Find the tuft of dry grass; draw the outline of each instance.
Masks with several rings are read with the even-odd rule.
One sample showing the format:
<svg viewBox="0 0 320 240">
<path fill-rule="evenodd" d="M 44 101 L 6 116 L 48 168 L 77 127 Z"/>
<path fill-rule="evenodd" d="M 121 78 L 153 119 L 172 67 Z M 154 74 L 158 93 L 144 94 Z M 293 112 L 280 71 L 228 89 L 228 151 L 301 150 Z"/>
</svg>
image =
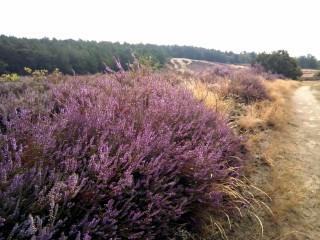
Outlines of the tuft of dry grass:
<svg viewBox="0 0 320 240">
<path fill-rule="evenodd" d="M 194 81 L 194 80 L 186 83 L 186 87 L 190 90 L 191 90 L 195 98 L 200 101 L 206 106 L 211 109 L 226 116 L 228 116 L 230 112 L 234 109 L 235 105 L 235 103 L 234 99 L 225 99 L 223 95 L 217 91 L 211 90 L 214 89 L 207 84 L 206 84 L 199 81 Z"/>
<path fill-rule="evenodd" d="M 256 237 L 264 235 L 264 227 L 261 218 L 257 215 L 257 210 L 268 211 L 272 216 L 272 211 L 267 205 L 261 198 L 261 194 L 267 199 L 271 198 L 264 192 L 255 186 L 249 183 L 248 178 L 243 181 L 238 179 L 234 179 L 236 185 L 232 186 L 224 185 L 223 183 L 219 186 L 223 192 L 228 193 L 228 196 L 234 200 L 242 203 L 247 207 L 243 209 L 237 208 L 239 212 L 240 218 L 236 220 L 232 218 L 226 214 L 223 216 L 219 215 L 218 217 L 207 212 L 203 212 L 203 219 L 208 223 L 204 225 L 201 233 L 202 239 L 209 240 L 225 239 L 229 239 L 230 231 L 234 230 L 238 230 L 242 229 L 243 220 L 250 218 L 250 224 L 254 229 Z"/>
<path fill-rule="evenodd" d="M 257 129 L 264 129 L 265 124 L 264 120 L 261 119 L 257 117 L 253 116 L 240 116 L 237 123 L 240 129 L 244 131 L 254 131 Z"/>
<path fill-rule="evenodd" d="M 265 85 L 272 100 L 270 101 L 266 101 L 256 102 L 251 105 L 247 106 L 247 111 L 251 118 L 255 118 L 261 120 L 266 126 L 274 128 L 279 130 L 287 123 L 288 119 L 286 116 L 287 112 L 286 104 L 288 100 L 292 94 L 295 88 L 296 88 L 300 85 L 297 81 L 283 80 L 279 79 L 274 81 L 268 81 L 264 80 L 263 83 Z M 251 119 L 248 121 L 252 121 Z"/>
<path fill-rule="evenodd" d="M 236 120 L 236 124 L 240 130 L 246 133 L 248 149 L 253 152 L 259 152 L 261 159 L 269 165 L 273 166 L 274 153 L 272 153 L 274 148 L 263 149 L 259 149 L 261 141 L 266 138 L 266 130 L 271 129 L 274 131 L 283 131 L 283 127 L 287 124 L 290 118 L 288 117 L 289 111 L 287 107 L 288 100 L 292 94 L 295 88 L 299 86 L 299 83 L 295 81 L 283 80 L 267 81 L 263 79 L 263 83 L 266 87 L 271 98 L 271 101 L 267 100 L 255 102 L 244 107 L 242 114 Z"/>
<path fill-rule="evenodd" d="M 296 81 L 290 80 L 285 80 L 277 79 L 279 80 L 269 81 L 264 81 L 264 83 L 268 90 L 270 95 L 275 101 L 280 100 L 284 98 L 286 98 L 291 95 L 295 88 L 296 88 L 301 85 L 301 83 Z"/>
</svg>

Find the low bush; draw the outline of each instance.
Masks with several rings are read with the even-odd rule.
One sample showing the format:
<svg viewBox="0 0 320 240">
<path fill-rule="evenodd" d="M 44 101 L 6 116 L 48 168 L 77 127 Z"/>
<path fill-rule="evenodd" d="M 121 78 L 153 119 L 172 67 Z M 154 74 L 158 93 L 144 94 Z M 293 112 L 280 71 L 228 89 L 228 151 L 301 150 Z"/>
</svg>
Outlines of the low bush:
<svg viewBox="0 0 320 240">
<path fill-rule="evenodd" d="M 0 82 L 1 81 L 13 82 L 20 81 L 21 77 L 14 73 L 12 74 L 2 74 L 0 78 Z"/>
<path fill-rule="evenodd" d="M 50 85 L 46 90 L 37 90 L 27 89 L 17 94 L 4 93 L 0 95 L 1 108 L 0 157 L 0 239 L 157 239 L 178 238 L 183 229 L 195 232 L 203 223 L 201 216 L 205 214 L 236 216 L 238 209 L 244 207 L 246 201 L 241 201 L 234 192 L 243 164 L 245 153 L 241 138 L 235 135 L 229 127 L 226 120 L 196 101 L 188 90 L 167 83 L 158 76 L 141 77 L 136 81 L 126 84 L 111 76 L 101 76 L 94 77 L 80 77 L 54 83 L 42 83 Z M 253 89 L 257 86 L 249 81 L 248 86 L 234 92 Z M 257 98 L 261 95 L 253 93 L 252 98 Z M 20 99 L 28 99 L 27 103 Z"/>
<path fill-rule="evenodd" d="M 266 88 L 259 77 L 249 71 L 242 71 L 240 72 L 235 72 L 231 77 L 230 75 L 229 86 L 226 95 L 229 96 L 233 96 L 237 98 L 242 102 L 248 104 L 251 102 L 270 99 L 270 97 Z"/>
<path fill-rule="evenodd" d="M 314 77 L 320 77 L 320 71 L 318 71 L 314 73 Z"/>
<path fill-rule="evenodd" d="M 253 64 L 250 70 L 252 73 L 260 76 L 267 80 L 285 79 L 285 76 L 281 74 L 273 73 L 269 70 L 270 71 L 266 71 L 264 67 L 260 64 Z"/>
<path fill-rule="evenodd" d="M 298 61 L 294 58 L 289 56 L 288 52 L 284 50 L 278 50 L 268 54 L 264 52 L 259 54 L 258 55 L 255 61 L 255 63 L 261 64 L 264 68 L 267 71 L 271 71 L 272 73 L 281 74 L 288 78 L 291 78 L 295 80 L 299 77 L 302 76 L 302 72 L 300 67 L 298 65 Z"/>
<path fill-rule="evenodd" d="M 207 71 L 199 75 L 200 76 L 195 75 L 195 77 L 202 80 L 200 81 L 207 85 L 208 89 L 217 94 L 223 98 L 234 98 L 238 102 L 248 104 L 256 101 L 267 100 L 271 99 L 265 86 L 262 79 L 268 80 L 272 80 L 277 79 L 282 77 L 279 75 L 264 72 L 261 66 L 257 65 L 255 68 L 235 69 L 230 67 L 224 66 L 218 66 L 214 67 L 212 71 Z"/>
<path fill-rule="evenodd" d="M 218 65 L 214 67 L 212 71 L 212 74 L 215 76 L 222 77 L 226 77 L 230 76 L 230 75 L 232 71 L 231 69 L 225 66 Z"/>
</svg>

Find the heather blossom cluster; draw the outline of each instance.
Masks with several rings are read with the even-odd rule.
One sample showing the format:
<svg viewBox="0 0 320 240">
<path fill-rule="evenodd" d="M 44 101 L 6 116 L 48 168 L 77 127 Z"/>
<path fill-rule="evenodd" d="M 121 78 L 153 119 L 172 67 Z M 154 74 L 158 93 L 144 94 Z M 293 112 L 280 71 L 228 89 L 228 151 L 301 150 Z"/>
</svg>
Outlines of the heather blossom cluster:
<svg viewBox="0 0 320 240">
<path fill-rule="evenodd" d="M 264 80 L 272 80 L 277 79 L 282 77 L 278 75 L 264 72 L 262 67 L 258 65 L 254 67 L 250 68 L 236 69 L 234 67 L 218 65 L 208 71 L 200 74 L 200 79 L 207 84 L 216 92 L 220 92 L 220 96 L 221 95 L 227 98 L 230 97 L 236 99 L 239 103 L 249 104 L 256 101 L 267 100 L 271 100 L 267 89 L 263 83 Z"/>
<path fill-rule="evenodd" d="M 243 206 L 243 202 L 231 196 L 224 190 L 233 188 L 241 174 L 245 154 L 242 139 L 231 130 L 226 120 L 196 101 L 190 92 L 182 87 L 170 85 L 161 75 L 154 74 L 124 81 L 119 81 L 127 76 L 103 75 L 67 78 L 63 81 L 59 80 L 44 81 L 42 87 L 26 86 L 17 90 L 0 92 L 0 239 L 141 239 L 178 239 L 182 230 L 195 231 L 203 222 L 201 218 L 202 214 L 225 215 L 234 216 Z"/>
</svg>

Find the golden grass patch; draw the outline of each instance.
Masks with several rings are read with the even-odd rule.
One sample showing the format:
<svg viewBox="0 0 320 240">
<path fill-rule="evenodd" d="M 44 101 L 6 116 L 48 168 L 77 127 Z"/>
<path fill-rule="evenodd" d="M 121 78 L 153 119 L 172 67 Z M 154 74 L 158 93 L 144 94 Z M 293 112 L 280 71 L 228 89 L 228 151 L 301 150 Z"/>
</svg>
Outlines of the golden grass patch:
<svg viewBox="0 0 320 240">
<path fill-rule="evenodd" d="M 271 97 L 276 101 L 276 100 L 280 100 L 284 98 L 286 98 L 291 95 L 295 88 L 296 88 L 302 84 L 298 82 L 291 80 L 285 80 L 277 79 L 279 80 L 269 81 L 264 81 L 264 83 L 268 90 Z"/>
<path fill-rule="evenodd" d="M 249 131 L 253 131 L 256 129 L 260 129 L 264 128 L 265 122 L 261 119 L 256 117 L 250 116 L 240 116 L 237 123 L 238 123 L 239 128 L 242 130 Z"/>
<path fill-rule="evenodd" d="M 281 137 L 286 130 L 286 127 L 290 121 L 292 111 L 290 103 L 290 99 L 295 89 L 301 85 L 300 82 L 289 80 L 277 80 L 269 81 L 261 79 L 262 83 L 266 86 L 270 99 L 252 102 L 248 104 L 238 102 L 236 96 L 226 96 L 229 82 L 228 79 L 222 79 L 214 84 L 204 83 L 195 79 L 185 83 L 187 88 L 191 90 L 195 98 L 206 106 L 214 111 L 224 115 L 229 118 L 233 127 L 244 134 L 246 138 L 246 145 L 249 151 L 258 156 L 260 163 L 264 163 L 270 168 L 264 168 L 259 165 L 249 164 L 246 170 L 250 181 L 250 174 L 266 174 L 260 171 L 267 171 L 269 182 L 257 185 L 269 194 L 273 201 L 270 206 L 273 213 L 272 217 L 265 216 L 262 212 L 262 217 L 253 209 L 260 205 L 265 207 L 265 203 L 260 199 L 266 199 L 261 194 L 255 193 L 250 201 L 254 202 L 254 207 L 249 212 L 250 217 L 247 219 L 256 219 L 255 223 L 251 221 L 251 224 L 259 224 L 248 231 L 255 235 L 255 239 L 264 239 L 261 234 L 263 230 L 267 232 L 273 231 L 268 223 L 264 230 L 263 220 L 273 222 L 276 226 L 280 226 L 285 220 L 286 213 L 296 205 L 301 203 L 305 196 L 305 191 L 302 184 L 296 183 L 294 190 L 290 184 L 294 180 L 298 170 L 297 166 L 290 164 L 289 160 L 282 158 L 282 153 L 284 148 L 289 148 Z M 211 215 L 207 217 L 208 223 L 203 230 L 204 236 L 210 236 L 210 239 L 218 239 L 222 238 L 227 239 L 230 233 L 229 229 L 234 229 L 235 223 L 231 224 L 228 216 L 223 220 Z M 253 191 L 251 185 L 251 189 L 241 186 L 241 189 L 246 189 L 250 195 Z M 239 193 L 224 189 L 232 196 Z M 240 201 L 244 200 L 238 196 Z"/>
<path fill-rule="evenodd" d="M 234 109 L 235 102 L 234 99 L 228 98 L 230 99 L 226 99 L 217 91 L 212 90 L 212 87 L 209 87 L 208 85 L 198 81 L 191 81 L 187 83 L 186 84 L 187 88 L 192 91 L 193 94 L 196 99 L 202 102 L 206 106 L 211 109 L 226 116 L 228 116 L 230 112 Z"/>
<path fill-rule="evenodd" d="M 264 81 L 264 83 L 267 88 L 270 95 L 272 99 L 271 103 L 265 104 L 261 107 L 263 118 L 269 126 L 280 129 L 287 123 L 288 119 L 286 115 L 288 110 L 286 106 L 287 102 L 292 95 L 294 91 L 297 87 L 301 85 L 299 82 L 291 80 L 279 80 L 281 79 L 273 81 Z"/>
</svg>

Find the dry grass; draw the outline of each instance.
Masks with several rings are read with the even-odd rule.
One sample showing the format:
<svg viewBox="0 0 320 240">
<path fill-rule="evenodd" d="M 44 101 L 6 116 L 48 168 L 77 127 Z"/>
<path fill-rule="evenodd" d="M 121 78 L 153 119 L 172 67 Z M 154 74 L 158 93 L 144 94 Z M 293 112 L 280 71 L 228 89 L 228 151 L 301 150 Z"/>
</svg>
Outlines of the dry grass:
<svg viewBox="0 0 320 240">
<path fill-rule="evenodd" d="M 293 142 L 288 132 L 293 131 L 289 128 L 292 128 L 292 108 L 288 99 L 292 94 L 293 90 L 301 84 L 297 82 L 280 80 L 273 82 L 269 82 L 266 84 L 270 92 L 273 96 L 273 101 L 270 107 L 266 111 L 269 116 L 268 120 L 270 124 L 274 125 L 274 130 L 271 135 L 271 142 L 270 140 L 268 146 L 261 154 L 261 158 L 271 166 L 271 175 L 268 189 L 266 190 L 273 200 L 270 206 L 274 215 L 271 220 L 278 226 L 280 232 L 277 239 L 303 239 L 303 233 L 299 232 L 289 233 L 286 229 L 286 225 L 291 224 L 295 221 L 299 222 L 296 218 L 292 210 L 304 201 L 307 193 L 303 182 L 299 182 L 298 178 L 300 165 L 299 166 L 292 161 L 296 147 L 291 143 Z M 290 219 L 287 218 L 291 215 Z"/>
<path fill-rule="evenodd" d="M 270 81 L 262 80 L 268 91 L 271 97 L 271 101 L 267 100 L 255 102 L 249 105 L 237 104 L 236 100 L 232 98 L 225 98 L 225 90 L 228 86 L 228 81 L 221 81 L 219 86 L 213 86 L 196 80 L 190 81 L 186 83 L 187 88 L 191 90 L 196 98 L 209 108 L 228 117 L 232 117 L 234 121 L 232 125 L 246 135 L 247 139 L 247 146 L 251 151 L 255 151 L 255 149 L 259 143 L 265 136 L 265 130 L 270 129 L 281 131 L 288 122 L 288 110 L 286 106 L 288 100 L 295 88 L 296 88 L 301 84 L 296 81 L 284 80 L 280 80 Z M 268 151 L 260 154 L 262 157 L 268 164 L 273 165 L 272 154 Z"/>
<path fill-rule="evenodd" d="M 270 186 L 268 192 L 273 200 L 270 206 L 274 215 L 271 220 L 274 222 L 279 229 L 278 239 L 305 239 L 300 237 L 302 237 L 304 233 L 300 232 L 290 232 L 287 230 L 287 226 L 296 226 L 302 224 L 301 219 L 295 215 L 294 209 L 301 205 L 307 196 L 307 190 L 305 187 L 303 182 L 299 180 L 299 174 L 301 166 L 299 166 L 292 161 L 292 155 L 288 159 L 288 152 L 294 153 L 294 146 L 291 146 L 288 139 L 284 139 L 282 132 L 277 132 L 273 137 L 273 141 L 268 150 L 270 155 L 273 157 L 274 161 L 273 160 L 274 167 L 272 168 Z"/>
<path fill-rule="evenodd" d="M 312 84 L 312 88 L 314 91 L 314 95 L 319 101 L 320 99 L 320 82 L 315 83 L 317 84 Z"/>
<path fill-rule="evenodd" d="M 263 129 L 265 125 L 265 122 L 261 119 L 257 117 L 251 116 L 240 116 L 238 120 L 238 124 L 241 130 L 248 131 L 253 131 L 257 129 Z"/>
<path fill-rule="evenodd" d="M 259 152 L 261 159 L 271 166 L 273 165 L 273 154 L 270 149 L 264 149 L 262 153 L 259 145 L 266 136 L 266 130 L 271 129 L 274 131 L 283 131 L 283 127 L 287 124 L 289 119 L 287 115 L 289 114 L 287 106 L 287 103 L 295 88 L 301 84 L 295 81 L 282 80 L 268 81 L 263 81 L 272 99 L 271 101 L 263 101 L 255 102 L 250 105 L 245 106 L 240 116 L 236 120 L 236 124 L 240 130 L 246 133 L 247 139 L 247 146 L 250 151 L 255 152 Z"/>
<path fill-rule="evenodd" d="M 291 164 L 287 160 L 285 168 L 273 171 L 273 177 L 272 188 L 270 194 L 272 198 L 273 196 L 274 203 L 271 207 L 274 214 L 274 220 L 279 223 L 279 225 L 284 223 L 289 220 L 286 219 L 287 215 L 285 212 L 289 212 L 303 202 L 307 194 L 307 191 L 304 186 L 304 182 L 297 182 L 297 178 L 295 177 L 299 175 L 299 168 L 301 167 Z M 277 167 L 279 167 L 278 160 L 280 159 L 276 159 L 277 161 Z M 294 186 L 292 183 L 294 179 Z"/>
<path fill-rule="evenodd" d="M 228 98 L 230 99 L 225 99 L 223 95 L 222 95 L 220 91 L 214 91 L 206 84 L 199 81 L 190 81 L 186 83 L 187 88 L 191 90 L 197 100 L 201 101 L 204 105 L 213 110 L 226 116 L 229 116 L 230 112 L 234 109 L 235 105 L 235 103 L 234 99 Z"/>
<path fill-rule="evenodd" d="M 234 238 L 230 236 L 230 230 L 242 229 L 243 220 L 249 216 L 250 220 L 250 224 L 254 229 L 256 238 L 264 235 L 264 227 L 262 221 L 258 215 L 257 210 L 269 211 L 272 216 L 272 211 L 267 205 L 259 196 L 263 195 L 268 199 L 270 198 L 267 194 L 256 187 L 238 179 L 234 179 L 236 185 L 232 186 L 227 186 L 223 184 L 219 186 L 223 192 L 227 193 L 229 197 L 239 203 L 242 203 L 248 207 L 244 209 L 237 208 L 240 214 L 241 220 L 235 220 L 226 214 L 224 215 L 215 216 L 209 213 L 205 212 L 203 214 L 203 218 L 209 224 L 205 224 L 201 234 L 202 238 L 206 240 L 229 239 L 229 237 Z"/>
<path fill-rule="evenodd" d="M 279 80 L 272 81 L 263 81 L 264 85 L 266 86 L 271 97 L 273 101 L 264 101 L 255 103 L 247 108 L 251 115 L 252 116 L 260 119 L 269 127 L 273 127 L 273 129 L 281 130 L 285 125 L 288 121 L 287 114 L 287 109 L 286 105 L 289 98 L 292 94 L 295 88 L 296 88 L 300 85 L 299 82 L 286 80 Z"/>
<path fill-rule="evenodd" d="M 284 80 L 278 79 L 280 80 L 268 81 L 264 81 L 264 83 L 266 86 L 271 96 L 274 100 L 277 100 L 285 98 L 285 99 L 289 97 L 294 90 L 296 88 L 301 85 L 301 83 L 296 81 L 290 80 Z"/>
<path fill-rule="evenodd" d="M 285 220 L 284 218 L 291 209 L 302 201 L 306 195 L 302 183 L 296 183 L 295 188 L 297 189 L 292 189 L 291 182 L 293 182 L 299 169 L 287 159 L 283 159 L 285 149 L 292 148 L 282 137 L 291 118 L 290 98 L 297 87 L 301 85 L 301 82 L 286 80 L 276 80 L 272 81 L 262 80 L 272 100 L 266 100 L 254 102 L 248 105 L 242 104 L 232 97 L 225 98 L 229 81 L 218 81 L 219 86 L 212 85 L 194 79 L 185 83 L 186 87 L 191 90 L 197 100 L 201 101 L 206 106 L 211 109 L 232 119 L 232 126 L 246 136 L 247 140 L 247 148 L 254 154 L 258 156 L 260 162 L 256 162 L 247 166 L 246 172 L 256 176 L 250 176 L 247 184 L 238 186 L 247 193 L 243 196 L 235 189 L 223 189 L 228 192 L 230 197 L 237 197 L 239 201 L 245 202 L 249 199 L 249 209 L 239 222 L 232 222 L 227 214 L 224 219 L 204 213 L 204 218 L 208 221 L 200 237 L 207 236 L 201 239 L 241 239 L 244 237 L 247 239 L 275 239 L 275 237 L 286 239 L 290 239 L 290 236 L 296 235 L 301 233 L 295 233 L 289 234 L 279 227 Z M 269 180 L 259 180 L 256 185 L 268 193 L 268 198 L 266 195 L 256 191 L 251 177 L 258 179 L 265 178 Z M 266 238 L 262 236 L 265 231 L 272 238 Z M 268 210 L 266 202 L 270 205 L 272 214 Z M 198 237 L 192 236 L 188 236 L 194 239 L 199 239 Z M 272 203 L 269 202 L 269 196 L 273 199 Z M 265 163 L 266 168 L 259 164 Z M 261 177 L 263 175 L 268 177 Z"/>
<path fill-rule="evenodd" d="M 283 80 L 268 81 L 262 80 L 267 88 L 272 100 L 259 101 L 248 105 L 241 105 L 238 111 L 239 105 L 235 99 L 224 97 L 224 89 L 228 86 L 212 86 L 195 80 L 190 82 L 186 83 L 187 88 L 191 90 L 196 98 L 208 107 L 218 112 L 230 117 L 235 111 L 240 114 L 234 118 L 233 125 L 247 136 L 247 146 L 250 151 L 258 153 L 261 160 L 270 166 L 271 180 L 270 185 L 266 186 L 259 186 L 266 190 L 275 201 L 277 203 L 271 205 L 275 216 L 264 216 L 268 211 L 263 199 L 267 199 L 260 194 L 254 193 L 253 185 L 247 187 L 241 186 L 242 189 L 248 189 L 247 194 L 251 194 L 251 205 L 246 217 L 247 224 L 251 224 L 250 230 L 253 237 L 252 239 L 262 239 L 263 223 L 264 220 L 273 222 L 277 224 L 283 221 L 282 217 L 284 212 L 301 202 L 304 196 L 304 192 L 302 188 L 297 191 L 291 191 L 289 182 L 293 180 L 297 168 L 288 164 L 280 167 L 281 157 L 281 149 L 277 146 L 284 146 L 279 137 L 285 131 L 285 127 L 290 119 L 291 110 L 288 106 L 288 101 L 294 90 L 300 83 L 295 81 Z M 211 215 L 207 217 L 208 223 L 203 231 L 203 235 L 208 237 L 208 239 L 219 239 L 221 238 L 228 239 L 231 227 L 233 230 L 238 223 L 230 222 L 228 215 L 224 220 L 215 218 Z M 271 140 L 265 148 L 261 148 L 261 142 L 265 141 L 266 135 L 271 135 Z M 292 194 L 298 194 L 291 203 L 286 202 L 292 198 Z M 259 212 L 263 215 L 262 220 L 257 212 L 257 206 L 261 206 Z M 251 172 L 258 172 L 263 170 L 257 169 L 257 166 L 248 166 L 256 169 Z M 236 193 L 227 188 L 226 192 L 230 191 L 230 196 Z M 272 231 L 272 229 L 266 227 L 265 231 Z M 238 196 L 240 201 L 244 199 Z M 242 223 L 239 229 L 242 229 Z M 224 84 L 228 84 L 227 80 Z"/>
<path fill-rule="evenodd" d="M 251 152 L 255 152 L 259 154 L 260 160 L 270 166 L 268 181 L 259 186 L 267 192 L 273 200 L 270 205 L 273 215 L 272 217 L 264 216 L 265 221 L 274 223 L 276 225 L 268 224 L 265 230 L 267 232 L 275 232 L 274 226 L 280 230 L 274 236 L 285 239 L 294 239 L 294 236 L 300 236 L 304 233 L 291 233 L 289 236 L 285 229 L 279 228 L 289 219 L 284 219 L 293 208 L 301 203 L 306 196 L 306 190 L 301 182 L 297 181 L 297 174 L 300 172 L 298 166 L 294 164 L 289 159 L 285 159 L 284 156 L 288 156 L 288 152 L 294 152 L 294 146 L 290 146 L 290 140 L 283 137 L 292 118 L 292 110 L 290 104 L 290 99 L 295 89 L 302 84 L 296 81 L 280 80 L 274 81 L 264 81 L 269 93 L 272 97 L 272 101 L 267 101 L 257 102 L 246 107 L 244 115 L 239 117 L 237 124 L 243 129 L 247 131 L 247 145 Z M 252 171 L 259 175 L 259 171 L 267 171 L 264 168 L 258 169 L 262 166 L 250 166 Z M 267 142 L 266 147 L 261 147 L 261 142 Z M 264 131 L 269 128 L 273 131 Z M 270 140 L 264 140 L 269 136 Z M 291 184 L 294 182 L 294 186 Z"/>
</svg>

